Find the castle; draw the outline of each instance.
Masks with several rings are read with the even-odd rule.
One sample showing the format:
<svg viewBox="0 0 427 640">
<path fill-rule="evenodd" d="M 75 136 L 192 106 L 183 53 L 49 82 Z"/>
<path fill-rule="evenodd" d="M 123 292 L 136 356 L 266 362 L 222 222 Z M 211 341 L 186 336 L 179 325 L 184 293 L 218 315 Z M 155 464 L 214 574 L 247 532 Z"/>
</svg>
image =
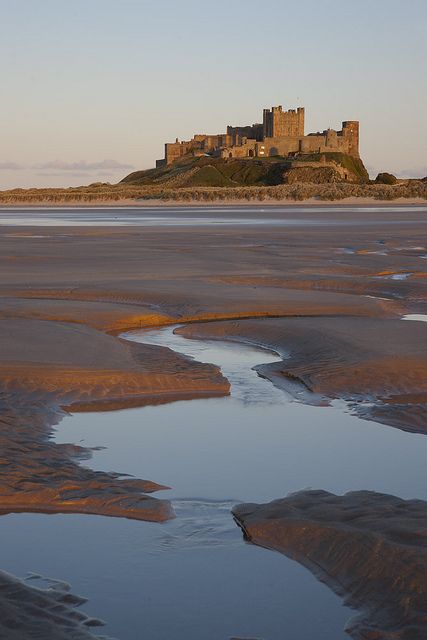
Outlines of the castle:
<svg viewBox="0 0 427 640">
<path fill-rule="evenodd" d="M 209 155 L 225 158 L 262 158 L 272 156 L 296 157 L 300 154 L 339 152 L 359 157 L 359 121 L 346 121 L 342 123 L 342 129 L 338 131 L 331 129 L 305 135 L 304 130 L 305 108 L 301 107 L 284 111 L 281 105 L 267 109 L 263 109 L 263 122 L 246 126 L 228 126 L 226 133 L 212 135 L 198 134 L 188 141 L 178 141 L 165 144 L 165 157 L 155 163 L 157 167 L 171 164 L 178 159 L 188 155 L 198 156 Z"/>
</svg>

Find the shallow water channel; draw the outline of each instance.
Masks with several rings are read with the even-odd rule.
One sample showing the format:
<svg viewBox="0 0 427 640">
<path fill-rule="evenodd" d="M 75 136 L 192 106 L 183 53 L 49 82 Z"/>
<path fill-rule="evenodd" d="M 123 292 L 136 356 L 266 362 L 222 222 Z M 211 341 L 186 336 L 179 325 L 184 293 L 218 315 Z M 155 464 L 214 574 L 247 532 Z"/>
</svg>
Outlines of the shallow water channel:
<svg viewBox="0 0 427 640">
<path fill-rule="evenodd" d="M 227 640 L 232 636 L 297 640 L 342 640 L 348 637 L 342 629 L 352 612 L 342 606 L 340 600 L 304 568 L 280 554 L 245 543 L 229 512 L 234 504 L 244 501 L 267 501 L 310 486 L 340 493 L 354 489 L 372 489 L 410 498 L 427 498 L 425 466 L 427 443 L 425 436 L 408 433 L 351 416 L 339 401 L 330 407 L 308 406 L 295 401 L 251 370 L 254 365 L 278 360 L 277 355 L 245 345 L 184 339 L 169 328 L 128 333 L 127 339 L 167 346 L 202 361 L 218 364 L 233 386 L 229 397 L 186 401 L 122 411 L 78 414 L 65 418 L 57 428 L 56 441 L 106 447 L 96 452 L 88 464 L 95 469 L 119 471 L 165 484 L 173 488 L 155 495 L 172 500 L 177 518 L 164 524 L 82 515 L 12 514 L 1 518 L 0 547 L 3 551 L 2 568 L 22 577 L 29 571 L 70 581 L 73 591 L 90 598 L 85 609 L 109 622 L 102 632 L 124 640 L 148 639 Z"/>
<path fill-rule="evenodd" d="M 169 205 L 139 206 L 60 206 L 56 208 L 42 206 L 20 207 L 0 207 L 0 226 L 13 227 L 126 227 L 201 227 L 265 225 L 282 227 L 307 226 L 354 226 L 359 224 L 365 227 L 378 224 L 377 215 L 387 211 L 387 227 L 404 224 L 420 224 L 419 216 L 425 214 L 427 207 L 420 205 L 389 205 L 368 206 L 340 205 L 336 203 L 333 207 L 316 205 L 264 205 L 257 203 L 245 205 L 238 204 L 174 206 Z M 49 234 L 30 231 L 24 234 L 12 231 L 9 237 L 38 239 L 48 237 Z M 365 217 L 359 223 L 357 213 L 370 213 L 369 220 Z M 401 214 L 403 218 L 395 219 L 390 218 L 394 213 Z M 349 219 L 342 215 L 350 211 L 354 215 Z M 415 213 L 416 219 L 408 220 L 408 214 Z"/>
</svg>

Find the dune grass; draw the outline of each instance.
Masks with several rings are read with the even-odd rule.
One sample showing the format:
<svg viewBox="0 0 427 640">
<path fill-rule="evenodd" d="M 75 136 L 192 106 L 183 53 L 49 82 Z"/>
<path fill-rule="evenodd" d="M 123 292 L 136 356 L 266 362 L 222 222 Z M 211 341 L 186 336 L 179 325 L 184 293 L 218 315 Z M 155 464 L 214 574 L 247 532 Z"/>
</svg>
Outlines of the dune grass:
<svg viewBox="0 0 427 640">
<path fill-rule="evenodd" d="M 7 191 L 0 191 L 0 204 L 4 206 L 19 204 L 68 204 L 115 203 L 119 202 L 145 200 L 176 201 L 186 202 L 197 201 L 206 202 L 231 200 L 263 201 L 267 200 L 276 201 L 288 200 L 293 201 L 301 201 L 311 198 L 336 201 L 351 197 L 372 198 L 381 201 L 389 201 L 399 198 L 419 198 L 423 201 L 427 201 L 427 182 L 420 180 L 412 180 L 394 185 L 342 183 L 324 184 L 286 184 L 271 186 L 260 185 L 252 186 L 193 186 L 176 188 L 160 185 L 139 186 L 122 183 L 112 185 L 100 183 L 92 185 L 62 189 L 15 189 Z"/>
</svg>

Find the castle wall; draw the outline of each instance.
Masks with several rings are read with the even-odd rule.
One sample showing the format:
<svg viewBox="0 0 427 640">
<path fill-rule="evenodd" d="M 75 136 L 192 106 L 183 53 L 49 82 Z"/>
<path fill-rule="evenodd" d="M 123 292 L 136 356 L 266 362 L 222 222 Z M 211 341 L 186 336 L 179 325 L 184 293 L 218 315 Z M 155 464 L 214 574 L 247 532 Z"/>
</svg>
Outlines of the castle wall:
<svg viewBox="0 0 427 640">
<path fill-rule="evenodd" d="M 202 149 L 207 152 L 208 151 L 212 151 L 222 146 L 233 145 L 233 136 L 226 134 L 219 134 L 217 135 L 208 135 L 204 136 L 204 139 L 202 143 Z"/>
<path fill-rule="evenodd" d="M 167 165 L 171 164 L 175 161 L 191 152 L 196 145 L 191 141 L 184 141 L 180 142 L 176 141 L 175 143 L 165 143 L 165 160 Z"/>
<path fill-rule="evenodd" d="M 299 151 L 302 153 L 319 153 L 323 148 L 327 146 L 327 135 L 315 135 L 311 134 L 306 136 L 300 140 L 300 146 Z M 333 140 L 329 141 L 333 144 Z M 336 149 L 335 145 L 332 148 Z"/>
<path fill-rule="evenodd" d="M 263 124 L 254 124 L 250 126 L 239 126 L 235 127 L 231 126 L 227 126 L 227 134 L 235 138 L 243 138 L 254 139 L 260 142 L 263 138 Z"/>
<path fill-rule="evenodd" d="M 264 149 L 262 151 L 265 153 L 260 153 L 260 148 L 257 155 L 266 156 L 285 155 L 300 153 L 316 153 L 339 152 L 359 157 L 358 145 L 359 141 L 358 133 L 359 129 L 359 122 L 352 121 L 347 123 L 343 122 L 343 128 L 340 132 L 330 129 L 318 134 L 310 134 L 306 136 L 292 137 L 275 137 L 265 138 L 263 142 Z"/>
<path fill-rule="evenodd" d="M 226 134 L 207 135 L 205 134 L 197 134 L 189 141 L 179 141 L 177 140 L 173 143 L 165 143 L 165 163 L 168 165 L 182 157 L 190 153 L 199 151 L 204 152 L 210 152 L 220 147 L 233 144 L 233 137 Z"/>
<path fill-rule="evenodd" d="M 221 149 L 219 155 L 223 158 L 242 158 L 253 157 L 257 156 L 257 148 L 258 144 L 255 139 L 249 139 L 243 138 L 241 144 L 237 145 L 232 145 Z"/>
<path fill-rule="evenodd" d="M 359 157 L 359 123 L 355 121 L 343 121 L 341 132 L 330 129 L 313 134 L 304 135 L 304 127 L 305 111 L 303 107 L 284 111 L 280 105 L 271 109 L 264 109 L 263 116 L 263 124 L 255 124 L 250 126 L 236 127 L 228 126 L 226 134 L 209 135 L 205 134 L 197 134 L 189 141 L 166 143 L 164 163 L 168 165 L 188 154 L 201 155 L 205 153 L 213 153 L 225 158 L 234 158 L 280 156 L 294 155 L 300 153 L 321 153 L 335 151 Z M 162 162 L 158 160 L 158 166 L 162 166 Z"/>
<path fill-rule="evenodd" d="M 297 153 L 300 148 L 300 137 L 270 137 L 264 139 L 262 143 L 258 147 L 258 153 L 261 157 L 276 156 L 286 156 L 292 153 Z"/>
</svg>

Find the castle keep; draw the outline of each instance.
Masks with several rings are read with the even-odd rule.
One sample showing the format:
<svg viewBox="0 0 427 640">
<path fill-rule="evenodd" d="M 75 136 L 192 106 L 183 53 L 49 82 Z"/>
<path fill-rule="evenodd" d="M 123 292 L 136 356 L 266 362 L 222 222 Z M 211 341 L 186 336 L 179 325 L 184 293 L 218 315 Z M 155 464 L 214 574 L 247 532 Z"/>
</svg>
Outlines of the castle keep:
<svg viewBox="0 0 427 640">
<path fill-rule="evenodd" d="M 334 152 L 340 152 L 354 156 L 359 158 L 359 121 L 346 121 L 342 123 L 342 129 L 338 131 L 331 129 L 305 135 L 304 130 L 305 109 L 301 107 L 284 111 L 281 105 L 263 110 L 263 122 L 245 126 L 228 126 L 226 133 L 212 135 L 198 134 L 188 141 L 178 141 L 165 144 L 165 158 L 157 161 L 156 166 L 169 165 L 183 156 L 192 155 L 196 156 L 209 155 L 225 158 L 244 158 L 278 156 L 295 157 L 299 154 Z"/>
</svg>

